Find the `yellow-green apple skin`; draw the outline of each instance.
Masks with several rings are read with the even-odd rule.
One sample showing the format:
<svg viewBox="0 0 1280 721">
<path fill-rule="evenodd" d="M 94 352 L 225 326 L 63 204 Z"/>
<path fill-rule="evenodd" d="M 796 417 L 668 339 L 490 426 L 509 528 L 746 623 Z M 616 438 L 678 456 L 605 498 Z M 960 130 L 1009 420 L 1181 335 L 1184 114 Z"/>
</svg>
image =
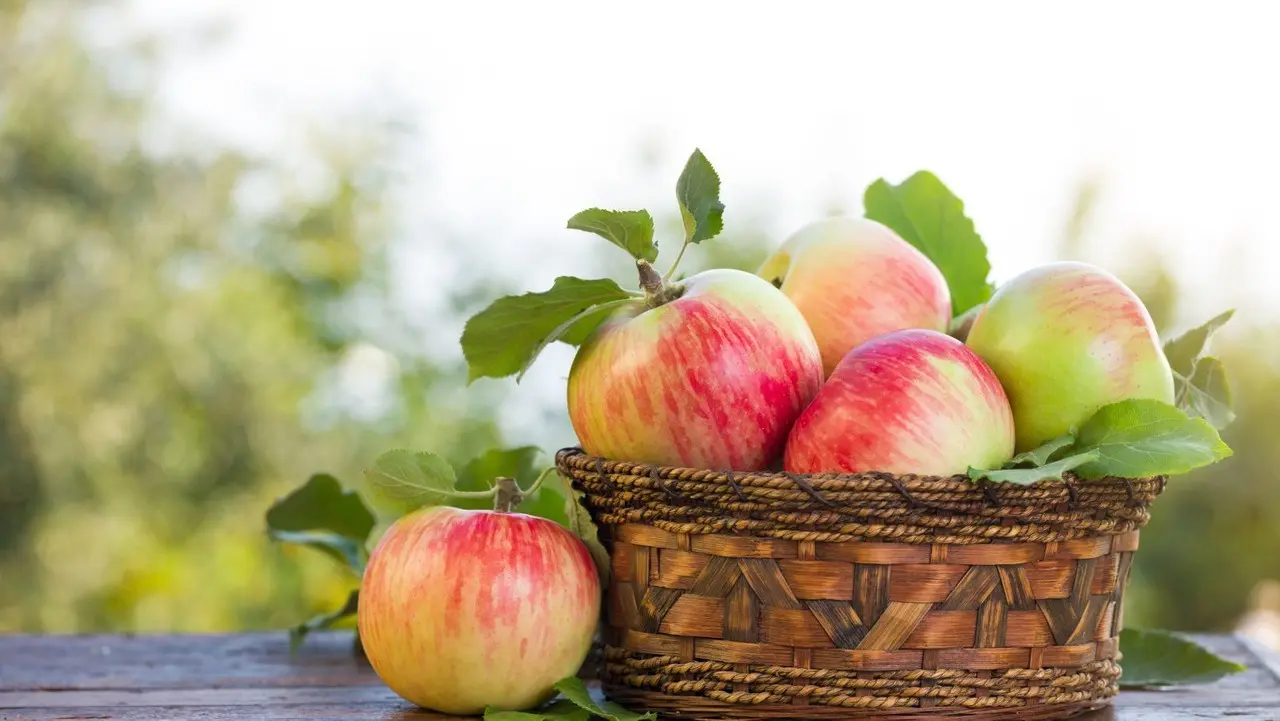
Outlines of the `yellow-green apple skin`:
<svg viewBox="0 0 1280 721">
<path fill-rule="evenodd" d="M 805 316 L 821 349 L 825 375 L 829 375 L 847 352 L 874 336 L 911 327 L 945 332 L 951 320 L 950 294 L 944 276 L 932 261 L 888 227 L 870 219 L 854 217 L 831 217 L 808 224 L 793 234 L 758 269 L 756 274 L 780 287 Z"/>
<path fill-rule="evenodd" d="M 1110 272 L 1085 263 L 1064 260 L 1030 269 L 1001 285 L 974 320 L 965 342 L 995 371 L 1010 398 L 1017 432 L 1017 452 L 1030 450 L 1079 426 L 1104 405 L 1135 397 L 1174 402 L 1173 377 L 1149 313 L 1137 295 Z"/>
<path fill-rule="evenodd" d="M 878 471 L 897 474 L 948 476 L 965 473 L 970 468 L 999 468 L 1013 456 L 1014 424 L 1009 402 L 995 374 L 963 343 L 938 331 L 909 329 L 875 337 L 849 352 L 829 377 L 817 397 L 799 418 L 789 437 L 785 458 L 785 470 L 792 473 L 859 472 Z"/>
<path fill-rule="evenodd" d="M 569 417 L 583 450 L 589 454 L 610 459 L 673 466 L 740 471 L 766 470 L 780 460 L 791 425 L 818 392 L 823 380 L 821 356 L 815 339 L 801 312 L 776 287 L 748 272 L 713 268 L 681 281 L 682 295 L 653 309 L 642 305 L 622 310 L 602 323 L 580 347 L 570 370 L 567 391 Z"/>
<path fill-rule="evenodd" d="M 424 708 L 451 715 L 480 715 L 488 705 L 502 710 L 527 710 L 552 697 L 554 683 L 577 673 L 590 650 L 601 603 L 600 580 L 588 550 L 581 540 L 553 521 L 523 514 L 427 507 L 398 519 L 378 541 L 363 575 L 357 612 L 360 641 L 375 672 L 397 695 Z"/>
</svg>

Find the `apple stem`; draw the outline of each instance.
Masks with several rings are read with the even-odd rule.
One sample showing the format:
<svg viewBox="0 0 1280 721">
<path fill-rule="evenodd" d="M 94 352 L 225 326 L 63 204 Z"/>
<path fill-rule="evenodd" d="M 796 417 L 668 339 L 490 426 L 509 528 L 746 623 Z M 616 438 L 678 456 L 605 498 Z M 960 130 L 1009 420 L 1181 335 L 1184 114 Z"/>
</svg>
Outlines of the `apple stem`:
<svg viewBox="0 0 1280 721">
<path fill-rule="evenodd" d="M 684 291 L 684 286 L 677 284 L 667 284 L 652 265 L 640 258 L 637 262 L 637 268 L 647 307 L 656 308 L 680 297 Z"/>
<path fill-rule="evenodd" d="M 650 263 L 642 259 L 638 259 L 636 262 L 641 288 L 644 292 L 647 298 L 652 299 L 661 296 L 665 286 L 663 279 Z"/>
<path fill-rule="evenodd" d="M 494 480 L 496 489 L 494 511 L 507 513 L 512 512 L 524 499 L 524 495 L 519 488 L 514 478 L 506 477 L 499 477 Z"/>
</svg>

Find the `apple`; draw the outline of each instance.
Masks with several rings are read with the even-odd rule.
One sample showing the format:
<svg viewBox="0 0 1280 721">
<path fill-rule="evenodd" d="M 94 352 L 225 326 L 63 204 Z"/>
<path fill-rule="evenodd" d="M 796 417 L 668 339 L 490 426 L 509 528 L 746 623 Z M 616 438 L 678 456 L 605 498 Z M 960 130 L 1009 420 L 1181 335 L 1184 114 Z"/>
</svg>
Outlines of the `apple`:
<svg viewBox="0 0 1280 721">
<path fill-rule="evenodd" d="M 945 476 L 965 473 L 969 467 L 998 468 L 1013 456 L 1014 424 L 1010 404 L 995 374 L 979 357 L 958 340 L 935 330 L 911 329 L 878 336 L 851 350 L 835 369 L 815 399 L 796 422 L 787 443 L 784 466 L 788 472 L 802 473 L 883 471 L 888 473 Z"/>
<path fill-rule="evenodd" d="M 422 707 L 450 715 L 481 714 L 488 705 L 503 710 L 525 710 L 551 698 L 555 682 L 577 673 L 590 650 L 599 615 L 601 587 L 595 566 L 584 543 L 560 525 L 545 519 L 518 513 L 427 506 L 397 520 L 376 544 L 363 575 L 358 606 L 358 629 L 363 648 L 376 674 L 399 696 Z"/>
<path fill-rule="evenodd" d="M 992 367 L 1006 389 L 1014 411 L 1018 451 L 1030 450 L 1084 422 L 1103 405 L 1131 398 L 1146 398 L 1174 402 L 1173 378 L 1150 315 L 1138 296 L 1111 273 L 1086 263 L 1065 261 L 1039 266 L 1014 277 L 996 291 L 973 322 L 965 342 Z"/>
<path fill-rule="evenodd" d="M 763 262 L 756 273 L 780 288 L 799 309 L 809 323 L 821 350 L 825 373 L 829 375 L 849 351 L 872 337 L 903 329 L 920 328 L 945 332 L 951 320 L 951 297 L 943 274 L 927 257 L 885 225 L 866 218 L 834 217 L 811 223 L 788 237 L 777 251 Z"/>
<path fill-rule="evenodd" d="M 751 273 L 730 269 L 705 270 L 673 285 L 666 285 L 646 262 L 638 261 L 646 298 L 606 319 L 578 349 L 568 376 L 567 405 L 572 426 L 584 451 L 598 457 L 662 465 L 740 471 L 765 470 L 780 459 L 791 425 L 820 389 L 823 380 L 822 361 L 815 337 L 798 309 L 777 288 Z"/>
</svg>

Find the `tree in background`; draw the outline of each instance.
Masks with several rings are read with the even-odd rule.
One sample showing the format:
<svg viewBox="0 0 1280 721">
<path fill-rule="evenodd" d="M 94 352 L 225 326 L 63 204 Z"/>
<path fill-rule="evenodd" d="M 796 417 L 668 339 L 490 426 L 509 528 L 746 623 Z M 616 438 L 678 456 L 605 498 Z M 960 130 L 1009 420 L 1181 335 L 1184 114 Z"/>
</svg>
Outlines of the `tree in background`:
<svg viewBox="0 0 1280 721">
<path fill-rule="evenodd" d="M 263 540 L 262 511 L 273 497 L 320 468 L 356 478 L 358 469 L 389 443 L 426 444 L 462 459 L 497 442 L 494 393 L 459 396 L 462 368 L 429 363 L 409 342 L 393 348 L 391 339 L 406 337 L 386 277 L 386 251 L 395 230 L 384 176 L 394 137 L 349 126 L 310 155 L 320 170 L 303 193 L 292 168 L 214 146 L 199 138 L 184 138 L 176 152 L 156 152 L 145 144 L 156 127 L 178 132 L 154 111 L 149 86 L 120 79 L 149 78 L 158 61 L 152 40 L 139 37 L 130 47 L 92 48 L 83 34 L 93 6 L 74 2 L 0 3 L 0 344 L 0 578 L 0 629 L 48 630 L 145 629 L 229 629 L 286 625 L 351 584 L 325 564 L 286 557 L 290 550 L 271 551 Z M 382 378 L 390 389 L 374 423 L 353 411 L 344 390 L 352 377 Z M 367 342 L 385 338 L 395 361 Z"/>
</svg>

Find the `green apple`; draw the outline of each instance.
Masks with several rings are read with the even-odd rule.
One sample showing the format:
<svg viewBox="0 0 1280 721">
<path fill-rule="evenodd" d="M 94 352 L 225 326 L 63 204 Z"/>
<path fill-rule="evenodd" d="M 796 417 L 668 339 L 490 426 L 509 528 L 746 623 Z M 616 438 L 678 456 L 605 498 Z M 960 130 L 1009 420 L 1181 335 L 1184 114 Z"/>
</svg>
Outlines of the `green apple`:
<svg viewBox="0 0 1280 721">
<path fill-rule="evenodd" d="M 1043 265 L 1022 273 L 1001 286 L 974 319 L 965 342 L 994 370 L 1009 398 L 1013 410 L 1017 452 L 1030 450 L 1081 425 L 1103 405 L 1131 398 L 1147 398 L 1172 403 L 1174 398 L 1173 379 L 1150 314 L 1135 293 L 1111 273 L 1088 264 L 1064 261 Z"/>
</svg>

